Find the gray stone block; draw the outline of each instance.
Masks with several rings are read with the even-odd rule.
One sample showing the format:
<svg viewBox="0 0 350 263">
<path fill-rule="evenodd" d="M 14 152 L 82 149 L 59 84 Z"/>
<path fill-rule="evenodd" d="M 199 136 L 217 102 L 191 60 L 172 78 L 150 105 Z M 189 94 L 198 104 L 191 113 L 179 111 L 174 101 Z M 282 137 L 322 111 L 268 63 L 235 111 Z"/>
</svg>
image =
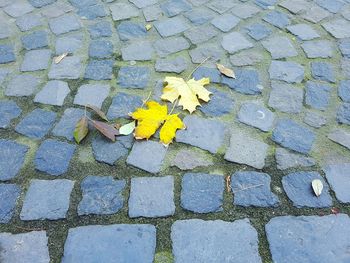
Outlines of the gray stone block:
<svg viewBox="0 0 350 263">
<path fill-rule="evenodd" d="M 108 58 L 112 57 L 113 53 L 113 44 L 111 41 L 105 40 L 93 40 L 95 41 L 91 41 L 89 47 L 89 57 L 98 58 Z"/>
<path fill-rule="evenodd" d="M 68 86 L 67 82 L 57 80 L 53 80 L 48 82 L 47 83 L 40 92 L 37 93 L 34 99 L 34 102 L 58 106 L 62 106 L 66 97 L 70 92 L 69 86 Z"/>
<path fill-rule="evenodd" d="M 85 84 L 87 85 L 82 85 L 78 90 L 76 95 L 74 99 L 74 104 L 84 106 L 89 104 L 94 106 L 100 109 L 101 108 L 104 101 L 108 96 L 109 95 L 110 87 L 109 85 L 97 84 Z"/>
<path fill-rule="evenodd" d="M 124 93 L 118 93 L 114 98 L 113 96 L 112 102 L 108 110 L 107 115 L 108 119 L 124 118 L 128 117 L 130 112 L 134 112 L 136 108 L 141 107 L 142 103 L 142 98 L 138 96 L 131 95 Z"/>
<path fill-rule="evenodd" d="M 80 76 L 82 71 L 83 65 L 81 61 L 80 57 L 74 56 L 69 56 L 65 58 L 64 58 L 61 62 L 57 64 L 53 62 L 49 71 L 48 76 L 51 79 L 78 79 Z"/>
<path fill-rule="evenodd" d="M 20 17 L 16 19 L 16 24 L 22 32 L 25 31 L 31 30 L 31 29 L 42 25 L 41 16 L 38 14 L 27 14 L 25 15 Z"/>
<path fill-rule="evenodd" d="M 12 218 L 15 211 L 15 207 L 17 202 L 18 197 L 20 196 L 21 190 L 19 186 L 15 184 L 0 184 L 0 223 L 9 223 Z"/>
<path fill-rule="evenodd" d="M 40 78 L 36 76 L 28 74 L 22 74 L 16 76 L 10 80 L 5 91 L 5 95 L 8 96 L 13 96 L 17 97 L 26 96 L 31 96 L 35 91 L 40 83 Z"/>
<path fill-rule="evenodd" d="M 204 26 L 195 27 L 191 28 L 188 30 L 184 32 L 184 36 L 190 40 L 192 44 L 196 44 L 195 45 L 205 42 L 215 37 L 218 33 L 211 25 L 202 25 Z"/>
<path fill-rule="evenodd" d="M 148 83 L 150 76 L 150 72 L 149 68 L 145 67 L 129 66 L 125 66 L 121 67 L 118 73 L 117 83 L 123 88 L 127 88 L 144 89 L 148 84 Z"/>
<path fill-rule="evenodd" d="M 254 45 L 244 37 L 241 33 L 237 32 L 233 32 L 226 35 L 224 35 L 222 40 L 221 44 L 224 49 L 231 54 L 235 53 L 241 50 L 252 48 Z"/>
<path fill-rule="evenodd" d="M 298 167 L 308 167 L 313 166 L 317 163 L 316 162 L 313 158 L 298 154 L 289 151 L 283 148 L 277 148 L 275 153 L 275 157 L 277 164 L 277 168 L 281 170 Z"/>
<path fill-rule="evenodd" d="M 114 60 L 112 59 L 106 60 L 108 59 L 104 60 L 90 60 L 86 68 L 84 78 L 88 79 L 97 80 L 108 80 L 112 79 Z"/>
<path fill-rule="evenodd" d="M 334 52 L 334 48 L 333 43 L 327 40 L 315 40 L 313 41 L 308 41 L 301 44 L 301 46 L 308 58 L 329 58 L 333 56 Z"/>
<path fill-rule="evenodd" d="M 249 95 L 256 95 L 261 93 L 263 88 L 261 84 L 259 74 L 256 70 L 252 69 L 239 69 L 235 71 L 236 77 L 235 79 L 226 77 L 224 75 L 222 78 L 222 84 L 226 85 L 230 88 L 238 92 Z"/>
<path fill-rule="evenodd" d="M 77 33 L 75 34 L 65 35 L 57 38 L 56 41 L 55 46 L 56 54 L 59 55 L 60 55 L 66 52 L 69 53 L 74 53 L 82 47 L 83 43 L 83 36 L 81 33 Z"/>
<path fill-rule="evenodd" d="M 117 31 L 120 39 L 124 41 L 127 40 L 129 40 L 137 38 L 143 38 L 147 36 L 147 31 L 144 25 L 145 24 L 130 22 L 132 21 L 122 21 L 117 27 Z"/>
<path fill-rule="evenodd" d="M 240 19 L 235 16 L 234 16 L 231 14 L 224 14 L 215 18 L 211 21 L 212 24 L 219 29 L 224 32 L 227 32 L 234 28 L 240 21 Z"/>
<path fill-rule="evenodd" d="M 25 49 L 29 50 L 41 48 L 49 46 L 48 45 L 48 35 L 46 31 L 36 31 L 34 32 L 29 34 L 21 37 L 21 40 L 23 45 Z"/>
<path fill-rule="evenodd" d="M 72 108 L 68 108 L 64 111 L 63 115 L 52 131 L 53 136 L 59 136 L 64 137 L 69 140 L 73 140 L 73 134 L 76 124 L 84 115 L 84 110 L 82 109 Z M 87 116 L 90 116 L 89 112 Z"/>
<path fill-rule="evenodd" d="M 183 12 L 189 11 L 192 9 L 192 5 L 190 3 L 185 0 L 169 0 L 161 4 L 161 8 L 166 16 L 171 17 L 175 16 Z"/>
<path fill-rule="evenodd" d="M 287 28 L 292 34 L 296 35 L 299 39 L 304 40 L 311 40 L 317 38 L 321 37 L 320 36 L 317 32 L 317 31 L 313 29 L 310 25 L 306 24 L 296 24 L 292 25 L 287 27 Z"/>
<path fill-rule="evenodd" d="M 132 5 L 127 3 L 113 3 L 110 7 L 112 18 L 115 21 L 117 21 L 132 18 L 130 17 L 135 17 L 139 15 L 139 10 Z"/>
<path fill-rule="evenodd" d="M 290 83 L 300 83 L 304 78 L 304 67 L 297 63 L 293 62 L 289 62 L 279 61 L 273 60 L 270 65 L 269 71 L 270 77 L 271 79 L 284 81 Z"/>
<path fill-rule="evenodd" d="M 154 43 L 154 47 L 157 53 L 160 57 L 165 57 L 169 55 L 189 48 L 190 46 L 189 42 L 184 38 L 182 37 L 168 37 L 170 38 L 156 40 Z"/>
<path fill-rule="evenodd" d="M 17 1 L 11 1 L 11 4 L 8 5 L 3 9 L 5 13 L 7 13 L 9 16 L 16 17 L 14 18 L 19 17 L 31 12 L 34 10 L 34 7 L 27 2 L 28 1 L 19 0 Z"/>
<path fill-rule="evenodd" d="M 169 72 L 180 73 L 187 69 L 188 65 L 187 66 L 187 61 L 182 57 L 177 57 L 174 59 L 158 59 L 156 60 L 155 69 L 158 72 Z"/>
<path fill-rule="evenodd" d="M 328 106 L 330 98 L 332 88 L 328 85 L 323 84 L 309 81 L 306 84 L 306 90 L 305 103 L 313 108 L 320 110 L 325 110 Z"/>
<path fill-rule="evenodd" d="M 333 129 L 328 136 L 329 139 L 349 149 L 350 151 L 350 133 L 347 132 L 347 131 L 340 129 Z"/>
<path fill-rule="evenodd" d="M 122 59 L 125 61 L 131 61 L 129 60 L 136 61 L 144 61 L 151 60 L 153 56 L 154 52 L 154 50 L 152 46 L 150 41 L 139 41 L 134 43 L 130 43 L 125 47 L 121 48 Z"/>
<path fill-rule="evenodd" d="M 51 57 L 51 52 L 48 48 L 44 50 L 33 50 L 26 52 L 25 56 L 20 68 L 22 72 L 31 71 L 35 71 L 44 70 L 48 68 L 50 59 Z"/>
<path fill-rule="evenodd" d="M 183 18 L 179 17 L 173 17 L 175 18 L 171 18 L 155 22 L 154 25 L 158 32 L 162 37 L 167 37 L 175 35 L 180 33 L 188 29 L 189 25 L 187 24 Z"/>
<path fill-rule="evenodd" d="M 16 60 L 16 56 L 15 55 L 13 46 L 12 46 L 5 44 L 4 45 L 0 45 L 0 64 L 3 64 L 13 62 Z"/>
<path fill-rule="evenodd" d="M 191 170 L 198 167 L 205 166 L 209 166 L 213 164 L 212 160 L 205 155 L 206 154 L 189 150 L 181 149 L 176 155 L 173 159 L 171 165 L 177 167 L 182 170 Z"/>
<path fill-rule="evenodd" d="M 287 27 L 290 23 L 290 21 L 288 17 L 285 13 L 277 11 L 271 11 L 270 13 L 266 14 L 263 18 L 263 20 L 277 27 L 278 28 L 283 29 Z"/>
<path fill-rule="evenodd" d="M 206 115 L 212 117 L 216 117 L 231 113 L 234 109 L 235 101 L 230 97 L 228 93 L 225 93 L 213 88 L 210 88 L 209 91 L 212 92 L 211 100 L 207 103 L 200 105 L 202 106 L 198 109 Z"/>
<path fill-rule="evenodd" d="M 10 124 L 12 120 L 20 116 L 20 115 L 22 111 L 20 107 L 13 101 L 9 100 L 0 100 L 0 129 L 7 128 Z"/>
<path fill-rule="evenodd" d="M 319 128 L 323 126 L 327 123 L 327 118 L 324 116 L 320 114 L 314 112 L 308 111 L 305 115 L 303 121 L 310 126 L 315 128 Z"/>
<path fill-rule="evenodd" d="M 270 52 L 272 59 L 278 59 L 290 57 L 294 57 L 298 55 L 297 51 L 290 40 L 286 37 L 274 36 L 260 43 Z"/>
<path fill-rule="evenodd" d="M 335 193 L 337 199 L 342 203 L 350 203 L 350 193 L 348 189 L 349 189 L 350 185 L 350 164 L 348 163 L 341 163 L 343 164 L 338 164 L 328 165 L 322 169 L 325 173 L 327 180 L 329 183 L 332 189 Z"/>
<path fill-rule="evenodd" d="M 338 19 L 334 19 L 324 23 L 322 25 L 325 29 L 329 33 L 336 38 L 341 39 L 350 37 L 350 22 L 345 20 L 346 19 L 339 18 Z"/>
<path fill-rule="evenodd" d="M 251 37 L 258 41 L 265 38 L 271 34 L 272 32 L 272 30 L 268 28 L 268 27 L 262 24 L 253 24 L 247 27 L 248 33 Z"/>
<path fill-rule="evenodd" d="M 268 105 L 273 108 L 280 111 L 290 113 L 297 113 L 301 112 L 303 105 L 303 99 L 304 95 L 303 93 L 303 89 L 298 88 L 293 86 L 289 84 L 275 82 L 271 82 L 271 87 L 272 87 L 269 98 Z"/>
<path fill-rule="evenodd" d="M 53 18 L 49 21 L 49 25 L 51 30 L 55 35 L 59 35 L 65 33 L 78 30 L 81 28 L 81 24 L 79 20 L 75 15 L 71 14 L 65 14 L 56 18 Z"/>
</svg>

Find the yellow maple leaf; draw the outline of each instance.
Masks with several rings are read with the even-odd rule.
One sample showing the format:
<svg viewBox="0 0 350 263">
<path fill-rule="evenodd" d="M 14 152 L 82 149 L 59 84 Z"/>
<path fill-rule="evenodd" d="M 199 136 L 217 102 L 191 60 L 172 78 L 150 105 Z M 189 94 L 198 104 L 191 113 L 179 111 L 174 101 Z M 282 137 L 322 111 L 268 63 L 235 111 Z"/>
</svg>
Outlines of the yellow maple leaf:
<svg viewBox="0 0 350 263">
<path fill-rule="evenodd" d="M 137 121 L 137 125 L 135 129 L 134 136 L 137 139 L 149 139 L 157 130 L 165 121 L 165 123 L 160 131 L 160 141 L 165 145 L 167 145 L 172 142 L 172 141 L 175 136 L 176 130 L 185 128 L 185 126 L 177 114 L 168 115 L 167 110 L 167 105 L 161 105 L 157 102 L 153 101 L 146 102 L 147 109 L 141 108 L 136 109 L 130 116 Z"/>
<path fill-rule="evenodd" d="M 163 93 L 161 97 L 164 100 L 170 101 L 172 103 L 180 97 L 178 105 L 183 107 L 184 110 L 188 110 L 191 113 L 196 110 L 196 107 L 200 105 L 198 98 L 206 102 L 208 102 L 210 99 L 209 95 L 212 94 L 203 86 L 210 83 L 210 78 L 203 78 L 199 80 L 189 79 L 191 80 L 185 81 L 184 79 L 176 77 L 166 77 L 164 81 L 168 84 L 163 88 Z"/>
</svg>

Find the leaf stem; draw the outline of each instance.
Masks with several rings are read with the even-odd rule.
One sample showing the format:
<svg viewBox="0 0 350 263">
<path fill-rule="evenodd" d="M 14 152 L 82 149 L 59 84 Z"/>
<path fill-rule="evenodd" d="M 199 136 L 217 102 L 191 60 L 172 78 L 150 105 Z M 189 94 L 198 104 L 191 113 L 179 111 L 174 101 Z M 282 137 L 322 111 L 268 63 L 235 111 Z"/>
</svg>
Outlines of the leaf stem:
<svg viewBox="0 0 350 263">
<path fill-rule="evenodd" d="M 168 115 L 171 115 L 177 105 L 178 101 L 178 99 L 176 99 L 173 104 L 173 106 L 171 110 Z"/>
<path fill-rule="evenodd" d="M 207 57 L 197 66 L 193 69 L 187 77 L 186 80 L 189 80 L 193 73 L 201 66 L 208 60 L 212 57 L 210 56 Z"/>
<path fill-rule="evenodd" d="M 143 102 L 140 108 L 142 108 L 146 103 L 149 99 L 152 93 L 152 92 L 151 90 L 145 100 L 143 100 Z"/>
</svg>

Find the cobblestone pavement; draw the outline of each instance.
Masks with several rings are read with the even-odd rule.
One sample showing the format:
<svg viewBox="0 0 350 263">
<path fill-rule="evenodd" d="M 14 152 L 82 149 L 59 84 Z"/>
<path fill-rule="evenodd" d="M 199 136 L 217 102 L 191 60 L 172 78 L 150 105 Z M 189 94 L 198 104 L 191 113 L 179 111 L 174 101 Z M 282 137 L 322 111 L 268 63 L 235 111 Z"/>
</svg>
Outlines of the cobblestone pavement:
<svg viewBox="0 0 350 263">
<path fill-rule="evenodd" d="M 349 263 L 350 257 L 350 0 L 76 0 L 0 0 L 0 261 L 8 263 L 53 262 L 204 263 L 208 262 Z M 155 139 L 135 142 L 131 136 L 120 137 L 113 144 L 94 131 L 79 146 L 73 142 L 74 125 L 84 113 L 84 105 L 91 104 L 105 111 L 109 119 L 127 122 L 128 113 L 139 107 L 150 92 L 153 99 L 159 100 L 164 76 L 186 76 L 199 66 L 193 74 L 193 78 L 210 77 L 211 101 L 191 115 L 176 108 L 188 128 L 177 133 L 176 142 L 166 148 Z M 236 80 L 222 76 L 215 67 L 215 61 L 235 69 Z M 315 179 L 320 179 L 324 186 L 321 196 L 315 197 L 310 184 Z M 68 51 L 69 55 L 56 65 L 52 58 Z M 206 63 L 199 65 L 206 57 L 211 57 Z"/>
</svg>

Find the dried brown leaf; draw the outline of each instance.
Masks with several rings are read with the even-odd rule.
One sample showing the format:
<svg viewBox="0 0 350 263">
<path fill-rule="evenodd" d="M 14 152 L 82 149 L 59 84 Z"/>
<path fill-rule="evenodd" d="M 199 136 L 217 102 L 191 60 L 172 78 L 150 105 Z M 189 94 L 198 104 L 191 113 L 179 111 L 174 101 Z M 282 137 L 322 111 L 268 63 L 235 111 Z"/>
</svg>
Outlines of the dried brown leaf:
<svg viewBox="0 0 350 263">
<path fill-rule="evenodd" d="M 93 120 L 92 123 L 95 128 L 101 132 L 104 136 L 108 138 L 114 142 L 115 140 L 115 136 L 119 134 L 119 132 L 116 128 L 111 125 L 108 124 L 104 122 L 98 121 Z"/>
<path fill-rule="evenodd" d="M 224 75 L 230 78 L 236 78 L 235 74 L 233 70 L 228 68 L 221 64 L 217 63 L 216 65 L 219 71 Z"/>
<path fill-rule="evenodd" d="M 104 112 L 103 112 L 98 108 L 95 106 L 89 104 L 85 106 L 92 110 L 101 118 L 106 121 L 108 121 L 108 119 Z"/>
<path fill-rule="evenodd" d="M 75 139 L 78 144 L 85 138 L 88 133 L 88 118 L 85 116 L 84 116 L 77 122 L 73 135 Z"/>
</svg>

